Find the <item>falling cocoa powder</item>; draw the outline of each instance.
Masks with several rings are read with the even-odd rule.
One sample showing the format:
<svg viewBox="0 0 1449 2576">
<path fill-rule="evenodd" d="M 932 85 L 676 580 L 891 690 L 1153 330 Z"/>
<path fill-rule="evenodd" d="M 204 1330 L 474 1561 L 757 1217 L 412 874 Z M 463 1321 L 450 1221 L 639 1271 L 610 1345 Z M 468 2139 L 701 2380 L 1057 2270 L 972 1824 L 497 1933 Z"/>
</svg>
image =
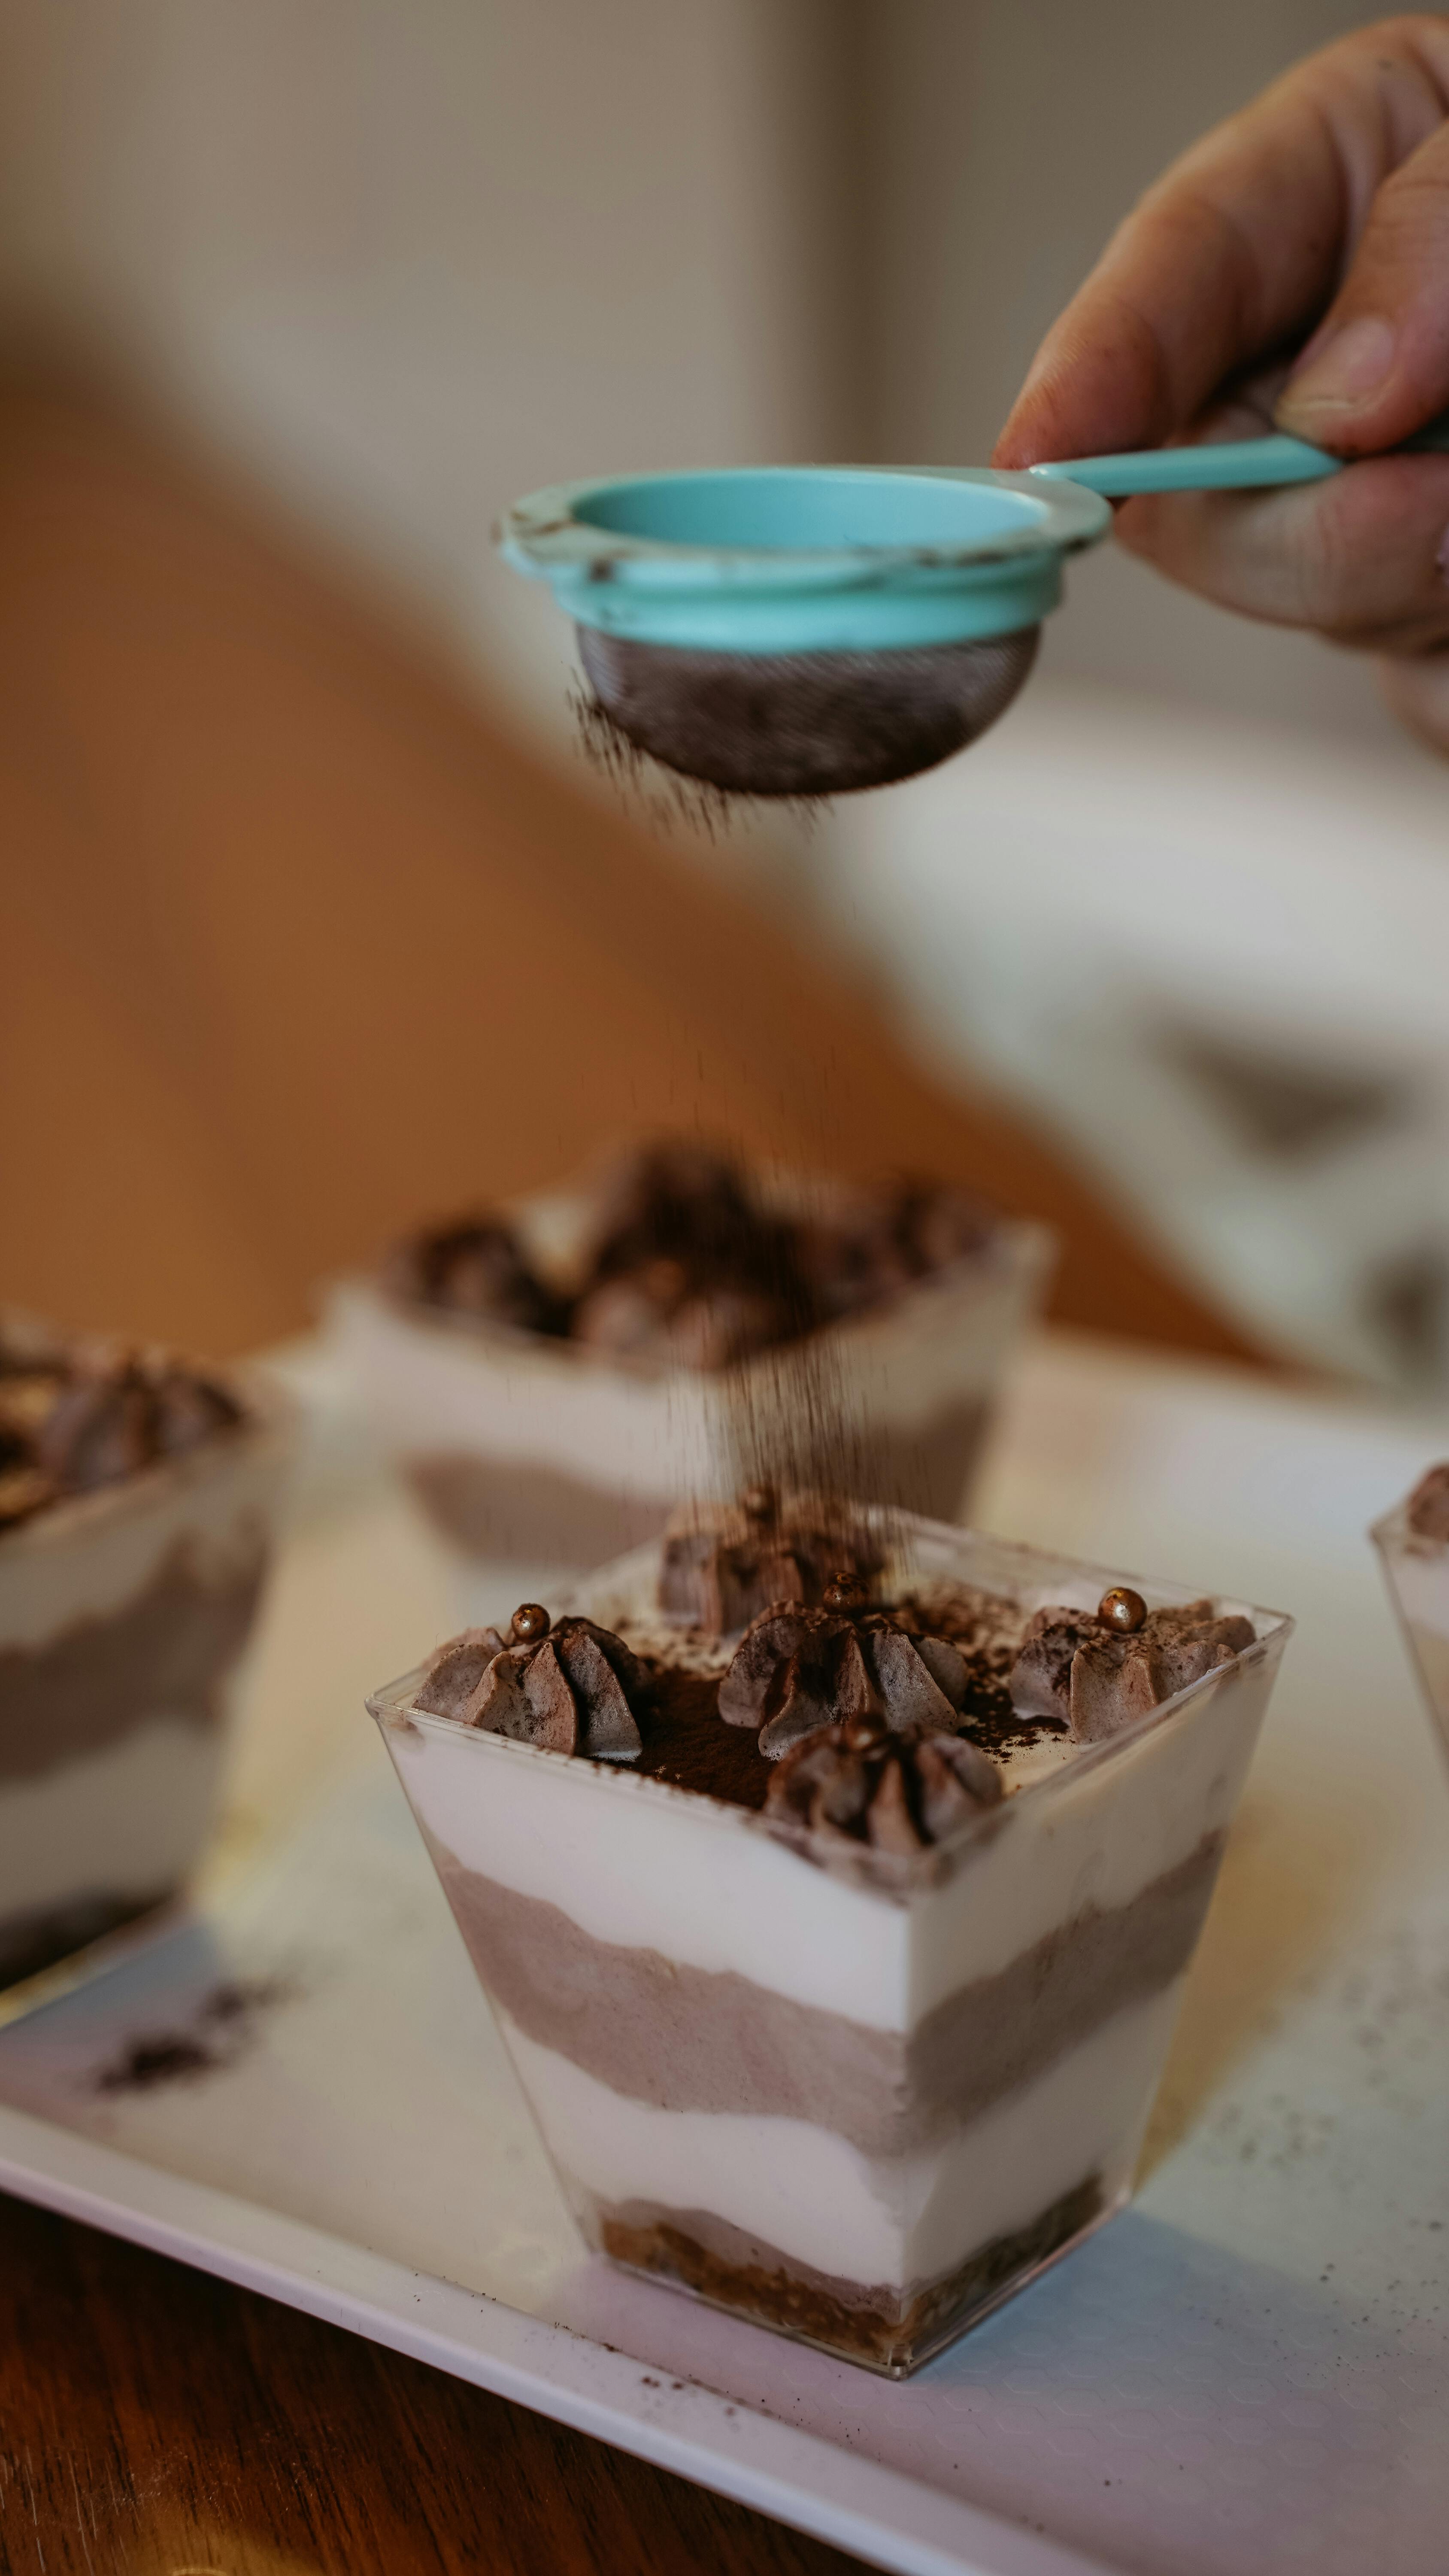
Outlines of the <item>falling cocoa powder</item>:
<svg viewBox="0 0 1449 2576">
<path fill-rule="evenodd" d="M 766 800 L 772 813 L 784 812 L 808 834 L 832 809 L 832 799 L 822 796 L 798 796 L 765 800 L 676 772 L 644 750 L 618 722 L 586 682 L 570 687 L 567 701 L 579 748 L 588 765 L 608 782 L 629 810 L 639 815 L 650 828 L 666 836 L 682 825 L 714 844 L 741 825 L 755 823 Z"/>
</svg>

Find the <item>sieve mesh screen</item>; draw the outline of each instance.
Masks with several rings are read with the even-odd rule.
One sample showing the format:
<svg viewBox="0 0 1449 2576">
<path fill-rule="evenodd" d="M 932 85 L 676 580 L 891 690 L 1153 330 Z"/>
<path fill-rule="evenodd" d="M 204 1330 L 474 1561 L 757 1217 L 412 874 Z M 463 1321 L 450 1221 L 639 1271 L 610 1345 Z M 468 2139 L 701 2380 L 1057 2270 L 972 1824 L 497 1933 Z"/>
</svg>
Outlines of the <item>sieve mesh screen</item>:
<svg viewBox="0 0 1449 2576">
<path fill-rule="evenodd" d="M 577 631 L 583 667 L 600 705 L 628 740 L 674 773 L 733 795 L 809 800 L 889 784 L 934 766 L 970 744 L 999 717 L 1024 683 L 1036 652 L 1040 629 L 1031 626 L 1005 636 L 912 649 L 763 654 L 711 651 L 648 643 L 581 626 Z"/>
</svg>

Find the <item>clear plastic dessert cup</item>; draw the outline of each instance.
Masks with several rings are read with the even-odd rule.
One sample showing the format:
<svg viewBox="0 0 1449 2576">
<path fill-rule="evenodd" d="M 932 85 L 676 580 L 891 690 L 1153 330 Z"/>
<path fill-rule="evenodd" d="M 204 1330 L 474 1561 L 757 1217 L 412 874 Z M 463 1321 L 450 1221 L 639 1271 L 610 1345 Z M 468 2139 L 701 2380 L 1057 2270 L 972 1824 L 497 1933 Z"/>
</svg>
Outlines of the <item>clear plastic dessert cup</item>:
<svg viewBox="0 0 1449 2576">
<path fill-rule="evenodd" d="M 1102 2224 L 1124 2203 L 1226 1835 L 1291 1622 L 1253 1609 L 1254 1642 L 1209 1676 L 1098 1743 L 1050 1742 L 1000 1756 L 1005 1795 L 935 1846 L 906 1856 L 824 1835 L 612 1764 L 549 1752 L 416 1710 L 421 1668 L 370 1701 L 557 2172 L 590 2245 L 624 2266 L 893 2378 L 906 2375 Z M 1027 1617 L 1050 1602 L 1089 1609 L 1120 1575 L 926 1522 L 877 1514 L 890 1582 L 979 1586 Z M 652 1609 L 660 1551 L 647 1547 L 594 1577 L 568 1605 L 647 1648 L 662 1636 Z M 1141 1585 L 1152 1609 L 1189 1598 L 1171 1586 Z"/>
<path fill-rule="evenodd" d="M 149 1465 L 115 1483 L 62 1499 L 0 1535 L 0 1991 L 103 1938 L 177 1893 L 198 1859 L 215 1811 L 240 1673 L 266 1570 L 291 1435 L 289 1412 L 270 1391 L 238 1376 L 228 1381 L 245 1408 L 245 1419 L 182 1456 Z"/>
<path fill-rule="evenodd" d="M 462 1562 L 583 1570 L 657 1532 L 678 1500 L 729 1496 L 760 1475 L 848 1490 L 944 1519 L 963 1512 L 1004 1364 L 1039 1304 L 1053 1253 L 1048 1229 L 1003 1219 L 975 1251 L 876 1307 L 718 1370 L 666 1369 L 548 1335 L 450 1315 L 397 1299 L 373 1277 L 348 1277 L 330 1290 L 327 1315 L 348 1373 L 382 1446 L 412 1487 L 438 1534 Z M 583 1195 L 541 1194 L 508 1209 L 524 1242 L 541 1239 L 565 1261 L 586 1213 Z"/>
<path fill-rule="evenodd" d="M 1432 1513 L 1418 1513 L 1431 1527 L 1415 1528 L 1415 1506 L 1422 1486 L 1372 1526 L 1370 1535 L 1378 1550 L 1389 1589 L 1424 1696 L 1447 1755 L 1449 1751 L 1449 1536 L 1435 1534 Z"/>
</svg>

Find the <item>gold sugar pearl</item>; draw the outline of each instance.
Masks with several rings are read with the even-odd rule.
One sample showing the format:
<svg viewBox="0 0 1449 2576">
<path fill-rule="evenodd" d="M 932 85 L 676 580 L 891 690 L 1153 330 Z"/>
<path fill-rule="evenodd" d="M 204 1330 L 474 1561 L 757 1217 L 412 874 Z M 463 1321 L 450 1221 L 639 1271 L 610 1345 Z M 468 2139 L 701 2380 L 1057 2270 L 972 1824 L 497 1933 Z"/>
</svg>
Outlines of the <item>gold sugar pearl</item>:
<svg viewBox="0 0 1449 2576">
<path fill-rule="evenodd" d="M 886 1737 L 886 1730 L 880 1720 L 866 1717 L 846 1720 L 842 1728 L 843 1748 L 852 1753 L 868 1753 L 882 1745 Z"/>
<path fill-rule="evenodd" d="M 512 1632 L 516 1642 L 526 1644 L 538 1642 L 549 1634 L 551 1623 L 550 1615 L 544 1607 L 535 1603 L 524 1603 L 513 1613 Z"/>
<path fill-rule="evenodd" d="M 833 1574 L 822 1595 L 823 1606 L 829 1610 L 846 1611 L 862 1607 L 866 1598 L 866 1589 L 859 1576 L 852 1569 L 844 1569 Z"/>
<path fill-rule="evenodd" d="M 1130 1587 L 1113 1586 L 1104 1593 L 1098 1607 L 1097 1616 L 1100 1622 L 1119 1634 L 1133 1634 L 1141 1628 L 1147 1616 L 1147 1606 L 1142 1596 Z"/>
</svg>

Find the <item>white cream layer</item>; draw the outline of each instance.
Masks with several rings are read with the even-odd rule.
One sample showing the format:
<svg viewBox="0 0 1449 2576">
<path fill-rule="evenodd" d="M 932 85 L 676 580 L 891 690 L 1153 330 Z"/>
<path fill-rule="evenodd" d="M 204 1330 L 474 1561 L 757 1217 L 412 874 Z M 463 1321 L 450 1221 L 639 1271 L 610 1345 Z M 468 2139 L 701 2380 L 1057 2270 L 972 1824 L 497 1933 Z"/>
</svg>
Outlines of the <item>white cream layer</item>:
<svg viewBox="0 0 1449 2576">
<path fill-rule="evenodd" d="M 120 1740 L 34 1779 L 0 1785 L 0 1920 L 94 1896 L 140 1899 L 167 1890 L 187 1873 L 208 1830 L 218 1790 L 223 1740 L 221 1729 L 202 1730 L 169 1717 L 156 1717 Z"/>
<path fill-rule="evenodd" d="M 1388 1581 L 1418 1666 L 1426 1696 L 1442 1729 L 1449 1735 L 1449 1546 L 1418 1539 L 1408 1526 L 1406 1506 L 1402 1505 L 1377 1525 L 1372 1533 L 1381 1548 Z"/>
<path fill-rule="evenodd" d="M 250 1567 L 275 1514 L 286 1454 L 284 1434 L 262 1423 L 212 1443 L 192 1456 L 147 1470 L 124 1483 L 64 1502 L 9 1533 L 0 1544 L 0 1648 L 37 1650 L 79 1621 L 103 1617 L 123 1608 L 147 1587 L 178 1546 L 186 1545 L 208 1576 L 222 1583 L 233 1570 Z"/>
<path fill-rule="evenodd" d="M 502 2013 L 500 2025 L 552 2157 L 566 2178 L 609 2205 L 639 2200 L 679 2211 L 706 2211 L 820 2272 L 862 2284 L 905 2287 L 948 2273 L 979 2247 L 1028 2225 L 1094 2173 L 1109 2199 L 1129 2181 L 1181 1995 L 1180 1980 L 1148 2001 L 1118 2014 L 1031 2083 L 928 2149 L 890 2160 L 870 2160 L 835 2132 L 802 2121 L 754 2115 L 669 2112 L 623 2098 L 559 2054 L 531 2041 Z"/>
<path fill-rule="evenodd" d="M 1405 1622 L 1449 1639 L 1449 1544 L 1432 1544 L 1413 1537 L 1402 1511 L 1377 1526 L 1373 1535 L 1378 1539 L 1398 1606 Z"/>
<path fill-rule="evenodd" d="M 1449 1634 L 1442 1629 L 1407 1621 L 1407 1632 L 1420 1673 L 1425 1693 L 1442 1729 L 1449 1733 Z"/>
<path fill-rule="evenodd" d="M 1088 1907 L 1120 1908 L 1230 1820 L 1273 1676 L 1274 1652 L 1200 1690 L 1161 1724 L 1010 1801 L 946 1883 L 898 1903 L 810 1864 L 744 1814 L 613 1768 L 606 1771 L 430 1719 L 386 1732 L 405 1789 L 428 1833 L 465 1866 L 514 1891 L 555 1905 L 595 1941 L 650 1950 L 704 1971 L 732 1971 L 771 1991 L 871 2027 L 905 2032 L 962 1985 L 993 1974 Z"/>
</svg>

